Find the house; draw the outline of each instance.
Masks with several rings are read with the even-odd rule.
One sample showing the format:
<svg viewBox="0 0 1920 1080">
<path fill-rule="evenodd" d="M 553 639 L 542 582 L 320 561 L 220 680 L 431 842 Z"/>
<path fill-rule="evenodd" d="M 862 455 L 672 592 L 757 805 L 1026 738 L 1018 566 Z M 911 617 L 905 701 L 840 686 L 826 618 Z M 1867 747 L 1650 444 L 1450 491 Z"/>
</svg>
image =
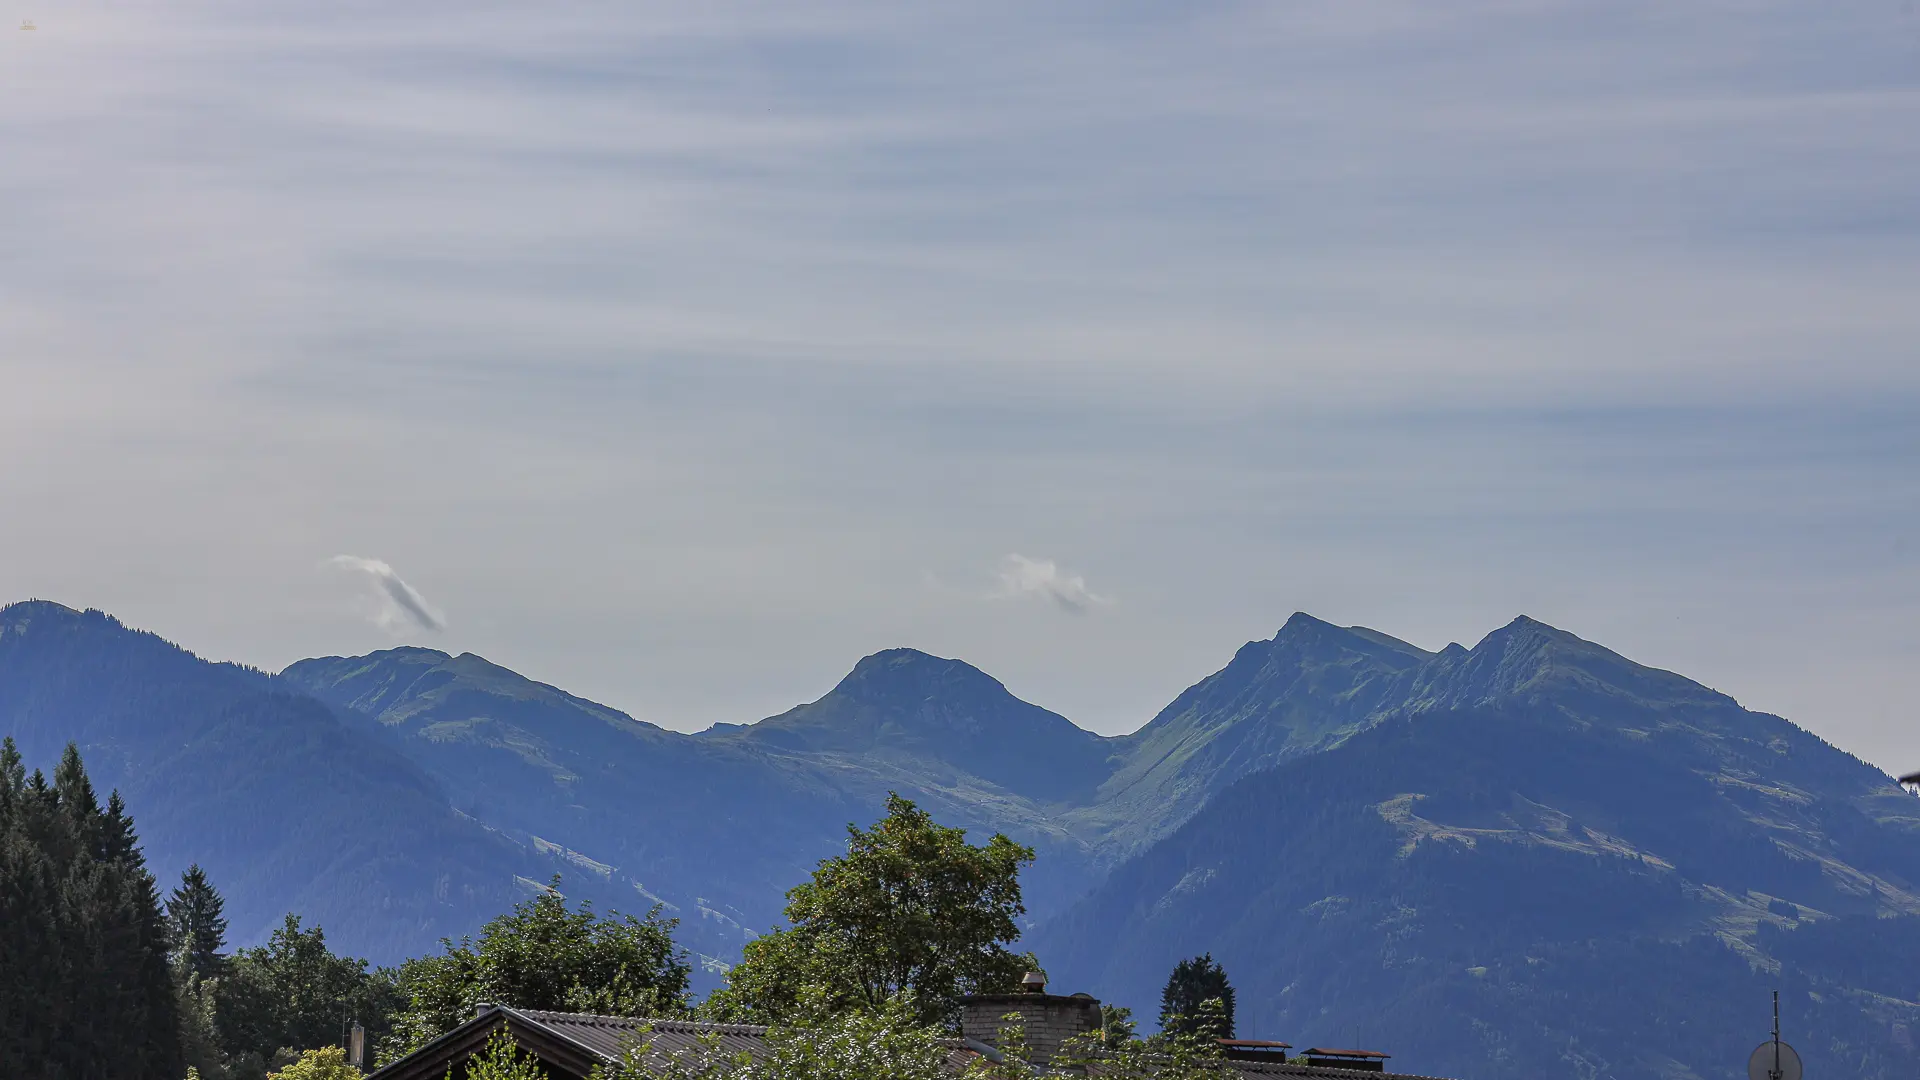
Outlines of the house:
<svg viewBox="0 0 1920 1080">
<path fill-rule="evenodd" d="M 505 1029 L 521 1049 L 538 1057 L 551 1080 L 586 1080 L 596 1066 L 615 1063 L 627 1048 L 646 1040 L 651 1055 L 664 1062 L 666 1055 L 692 1050 L 711 1038 L 723 1054 L 765 1054 L 767 1027 L 677 1020 L 655 1020 L 530 1010 L 490 1004 L 480 1006 L 472 1019 L 399 1060 L 374 1071 L 367 1080 L 442 1080 L 450 1074 L 461 1080 L 468 1058 L 482 1050 L 495 1032 Z M 1098 1029 L 1101 1003 L 1087 994 L 1055 995 L 1037 991 L 977 996 L 963 1002 L 960 1037 L 951 1041 L 953 1070 L 957 1075 L 978 1057 L 998 1058 L 995 1042 L 1008 1014 L 1018 1014 L 1028 1044 L 1036 1058 L 1048 1059 L 1069 1039 Z M 1288 1064 L 1283 1052 L 1287 1044 L 1246 1040 L 1223 1041 L 1224 1065 L 1240 1077 L 1290 1077 L 1302 1080 L 1437 1080 L 1433 1078 L 1384 1072 L 1385 1055 L 1367 1051 L 1308 1051 L 1313 1065 Z"/>
</svg>

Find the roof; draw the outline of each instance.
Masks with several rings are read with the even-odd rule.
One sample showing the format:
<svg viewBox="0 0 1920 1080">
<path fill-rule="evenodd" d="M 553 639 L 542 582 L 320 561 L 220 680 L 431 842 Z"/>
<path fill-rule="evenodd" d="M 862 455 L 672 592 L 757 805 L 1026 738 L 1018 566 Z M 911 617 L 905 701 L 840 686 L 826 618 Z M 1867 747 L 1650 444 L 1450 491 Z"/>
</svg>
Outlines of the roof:
<svg viewBox="0 0 1920 1080">
<path fill-rule="evenodd" d="M 726 1055 L 764 1053 L 766 1028 L 760 1026 L 516 1009 L 499 1005 L 482 1005 L 473 1018 L 404 1057 L 373 1072 L 367 1080 L 442 1080 L 449 1067 L 483 1048 L 492 1033 L 504 1025 L 518 1044 L 558 1071 L 584 1077 L 597 1065 L 617 1061 L 629 1045 L 646 1040 L 650 1059 L 663 1061 L 667 1055 L 700 1047 L 703 1038 L 715 1037 L 717 1048 Z"/>
<path fill-rule="evenodd" d="M 1312 1078 L 1316 1080 L 1445 1080 L 1442 1078 L 1403 1073 L 1349 1069 L 1327 1066 L 1314 1066 L 1238 1060 L 1228 1060 L 1225 1064 L 1236 1072 L 1245 1076 L 1266 1076 Z"/>
<path fill-rule="evenodd" d="M 480 1049 L 503 1024 L 522 1047 L 538 1056 L 556 1080 L 563 1075 L 585 1078 L 596 1065 L 616 1061 L 630 1045 L 647 1040 L 650 1059 L 664 1064 L 665 1056 L 698 1048 L 704 1039 L 711 1039 L 723 1055 L 766 1053 L 768 1028 L 762 1026 L 515 1009 L 499 1005 L 483 1005 L 472 1019 L 400 1059 L 372 1072 L 366 1080 L 443 1080 L 449 1069 Z M 1228 1060 L 1222 1063 L 1238 1075 L 1310 1078 L 1317 1080 L 1436 1080 L 1440 1078 L 1268 1061 Z M 990 1047 L 967 1040 L 950 1040 L 952 1069 L 957 1075 L 980 1052 L 992 1053 Z M 1314 1050 L 1318 1053 L 1383 1058 L 1387 1055 L 1368 1052 Z M 1234 1040 L 1242 1045 L 1279 1047 L 1287 1045 L 1250 1040 Z"/>
<path fill-rule="evenodd" d="M 562 1035 L 610 1061 L 618 1058 L 628 1046 L 643 1040 L 648 1042 L 651 1058 L 697 1048 L 704 1037 L 716 1037 L 717 1048 L 725 1055 L 764 1052 L 767 1028 L 761 1026 L 673 1020 L 654 1020 L 586 1014 L 527 1010 L 513 1010 L 520 1016 L 536 1022 Z"/>
<path fill-rule="evenodd" d="M 520 1009 L 499 1005 L 482 1005 L 473 1018 L 404 1057 L 373 1072 L 366 1080 L 442 1080 L 451 1067 L 483 1048 L 494 1032 L 504 1025 L 521 1047 L 535 1055 L 552 1071 L 585 1078 L 596 1065 L 616 1063 L 631 1046 L 645 1042 L 648 1063 L 665 1065 L 670 1056 L 698 1049 L 710 1038 L 719 1053 L 727 1058 L 743 1053 L 760 1057 L 767 1052 L 767 1026 L 626 1017 Z M 979 1052 L 957 1039 L 949 1041 L 950 1061 L 958 1074 Z"/>
<path fill-rule="evenodd" d="M 1292 1044 L 1284 1042 L 1263 1040 L 1239 1039 L 1223 1039 L 1216 1040 L 1219 1045 L 1226 1047 L 1292 1049 Z"/>
<path fill-rule="evenodd" d="M 1373 1051 L 1352 1049 L 1308 1048 L 1306 1054 L 1385 1060 L 1391 1055 Z"/>
</svg>

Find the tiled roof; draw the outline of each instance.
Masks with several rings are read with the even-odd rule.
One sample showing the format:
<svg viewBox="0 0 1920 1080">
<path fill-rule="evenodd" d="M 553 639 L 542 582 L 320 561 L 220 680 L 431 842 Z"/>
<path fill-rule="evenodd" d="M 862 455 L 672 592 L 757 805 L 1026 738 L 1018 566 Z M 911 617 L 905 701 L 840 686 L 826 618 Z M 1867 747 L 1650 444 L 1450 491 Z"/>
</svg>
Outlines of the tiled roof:
<svg viewBox="0 0 1920 1080">
<path fill-rule="evenodd" d="M 645 1019 L 488 1006 L 473 1019 L 403 1059 L 377 1071 L 369 1080 L 403 1080 L 416 1074 L 429 1080 L 444 1076 L 447 1066 L 483 1045 L 486 1031 L 504 1020 L 528 1034 L 551 1040 L 551 1051 L 582 1060 L 579 1070 L 583 1076 L 593 1061 L 614 1062 L 632 1046 L 645 1042 L 650 1062 L 664 1064 L 667 1056 L 696 1050 L 709 1041 L 723 1056 L 766 1054 L 766 1026 L 663 1019 Z M 1309 1080 L 1437 1080 L 1441 1078 L 1272 1062 L 1228 1060 L 1221 1064 L 1242 1077 L 1291 1077 Z M 957 1075 L 986 1047 L 956 1038 L 947 1042 L 951 1051 L 949 1062 Z"/>
<path fill-rule="evenodd" d="M 1347 1069 L 1325 1066 L 1310 1066 L 1287 1063 L 1231 1060 L 1224 1063 L 1236 1072 L 1248 1076 L 1306 1077 L 1321 1080 L 1446 1080 L 1442 1078 L 1403 1073 Z"/>
<path fill-rule="evenodd" d="M 557 1033 L 610 1061 L 616 1059 L 632 1044 L 648 1042 L 651 1056 L 661 1056 L 694 1050 L 706 1039 L 713 1039 L 722 1055 L 732 1056 L 741 1052 L 764 1054 L 767 1028 L 761 1026 L 672 1020 L 654 1020 L 586 1014 L 515 1009 L 516 1013 Z"/>
</svg>

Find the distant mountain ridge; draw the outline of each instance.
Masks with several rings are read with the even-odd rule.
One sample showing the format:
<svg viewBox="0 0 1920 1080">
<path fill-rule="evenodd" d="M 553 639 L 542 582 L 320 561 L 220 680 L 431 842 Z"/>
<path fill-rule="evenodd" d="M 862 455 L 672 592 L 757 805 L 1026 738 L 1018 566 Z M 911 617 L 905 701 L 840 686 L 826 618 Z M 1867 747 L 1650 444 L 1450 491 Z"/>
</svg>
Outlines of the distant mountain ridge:
<svg viewBox="0 0 1920 1080">
<path fill-rule="evenodd" d="M 1778 717 L 1747 711 L 1731 698 L 1524 617 L 1466 649 L 1452 646 L 1415 664 L 1370 660 L 1367 648 L 1312 627 L 1339 648 L 1303 658 L 1302 669 L 1325 671 L 1330 657 L 1355 677 L 1320 679 L 1322 750 L 1244 776 L 1034 936 L 1056 974 L 1123 1001 L 1149 1000 L 1175 959 L 1209 950 L 1237 975 L 1240 1012 L 1263 1038 L 1324 1038 L 1324 1032 L 1374 1031 L 1438 1073 L 1518 1080 L 1540 1076 L 1736 1078 L 1763 1025 L 1768 990 L 1784 987 L 1811 1075 L 1908 1076 L 1918 1064 L 1911 1036 L 1920 1020 L 1920 968 L 1873 962 L 1889 946 L 1920 952 L 1920 807 L 1884 774 Z"/>
<path fill-rule="evenodd" d="M 1100 806 L 1083 815 L 1092 831 L 1118 833 L 1117 846 L 1126 851 L 1186 820 L 1209 796 L 1243 775 L 1300 755 L 1326 749 L 1370 723 L 1391 690 L 1394 681 L 1434 655 L 1376 631 L 1338 627 L 1297 611 L 1271 640 L 1244 645 L 1226 667 L 1189 688 L 1139 730 L 1121 739 L 1120 766 L 1100 789 Z"/>
<path fill-rule="evenodd" d="M 555 846 L 575 861 L 664 904 L 685 920 L 683 938 L 713 957 L 735 953 L 749 936 L 777 921 L 785 891 L 843 843 L 846 824 L 876 816 L 889 790 L 908 794 L 948 820 L 978 828 L 1003 829 L 1047 853 L 1030 887 L 1034 897 L 1064 902 L 1091 865 L 1083 844 L 1039 809 L 1075 772 L 1047 766 L 1056 747 L 1087 757 L 1105 741 L 1007 693 L 1001 684 L 966 664 L 899 649 L 867 658 L 823 698 L 752 726 L 695 735 L 671 732 L 510 672 L 479 657 L 406 647 L 353 658 L 319 658 L 290 665 L 275 682 L 373 720 L 450 793 L 461 811 L 537 847 Z M 1032 733 L 1045 753 L 1021 740 Z"/>
<path fill-rule="evenodd" d="M 826 695 L 770 718 L 689 735 L 659 728 L 474 656 L 413 647 L 298 662 L 276 676 L 203 661 L 103 616 L 42 604 L 0 608 L 0 723 L 43 761 L 70 737 L 128 793 L 156 864 L 207 862 L 241 911 L 298 910 L 381 929 L 349 940 L 387 960 L 472 924 L 558 870 L 567 890 L 623 907 L 666 903 L 712 982 L 746 937 L 776 922 L 784 891 L 896 790 L 969 830 L 1003 830 L 1041 853 L 1027 883 L 1034 944 L 1058 984 L 1144 1007 L 1177 956 L 1213 950 L 1240 984 L 1245 1034 L 1316 1039 L 1374 1030 L 1433 1071 L 1480 1077 L 1719 1077 L 1724 1039 L 1646 1026 L 1644 1016 L 1699 1016 L 1720 1032 L 1739 1028 L 1730 1006 L 1768 978 L 1798 980 L 1822 1067 L 1866 1077 L 1909 1075 L 1920 988 L 1872 945 L 1877 934 L 1920 945 L 1920 805 L 1882 774 L 1780 718 L 1747 711 L 1730 697 L 1523 616 L 1478 641 L 1431 652 L 1375 631 L 1294 614 L 1270 640 L 1250 643 L 1129 736 L 1100 737 L 1014 695 L 963 661 L 897 648 L 864 658 Z M 1623 1014 L 1592 994 L 1631 979 L 1637 968 L 1656 973 Z"/>
<path fill-rule="evenodd" d="M 79 612 L 48 602 L 26 602 L 0 609 L 0 733 L 14 737 L 29 763 L 49 767 L 67 741 L 78 742 L 97 786 L 121 790 L 133 810 L 150 865 L 164 878 L 194 861 L 205 865 L 228 895 L 227 915 L 236 940 L 261 940 L 290 909 L 324 923 L 337 946 L 385 957 L 416 949 L 510 904 L 563 866 L 459 814 L 433 780 L 364 724 L 346 720 L 316 700 L 279 692 L 265 673 L 229 664 L 208 663 L 150 633 L 130 630 L 102 612 Z"/>
<path fill-rule="evenodd" d="M 864 657 L 826 697 L 719 737 L 793 751 L 865 756 L 891 756 L 937 760 L 1017 794 L 1047 803 L 1090 798 L 1110 771 L 1111 740 L 1080 729 L 1065 718 L 1012 696 L 999 681 L 961 661 L 934 657 L 914 649 L 897 648 Z"/>
</svg>

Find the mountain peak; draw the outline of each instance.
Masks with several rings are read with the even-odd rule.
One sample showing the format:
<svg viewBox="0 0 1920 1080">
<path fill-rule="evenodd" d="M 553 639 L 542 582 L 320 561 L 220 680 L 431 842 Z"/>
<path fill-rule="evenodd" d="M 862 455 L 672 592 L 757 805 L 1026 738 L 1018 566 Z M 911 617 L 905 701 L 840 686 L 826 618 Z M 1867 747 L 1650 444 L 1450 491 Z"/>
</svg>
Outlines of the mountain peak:
<svg viewBox="0 0 1920 1080">
<path fill-rule="evenodd" d="M 20 615 L 40 612 L 70 616 L 79 615 L 79 611 L 53 601 L 38 599 L 30 599 L 13 602 L 0 607 L 0 615 Z"/>
<path fill-rule="evenodd" d="M 865 656 L 827 695 L 754 725 L 735 737 L 786 749 L 867 755 L 882 753 L 932 761 L 1035 797 L 1052 798 L 1091 787 L 1105 772 L 1104 740 L 1052 712 L 1015 697 L 1000 681 L 967 663 L 909 648 L 893 648 Z"/>
<path fill-rule="evenodd" d="M 1465 707 L 1500 698 L 1526 699 L 1550 695 L 1564 707 L 1587 711 L 1612 709 L 1607 703 L 1628 700 L 1665 706 L 1733 703 L 1731 699 L 1669 671 L 1644 666 L 1595 643 L 1531 617 L 1521 615 L 1483 637 L 1470 651 L 1449 645 L 1415 682 L 1426 686 L 1418 692 L 1423 707 Z"/>
<path fill-rule="evenodd" d="M 938 694 L 960 694 L 970 699 L 999 698 L 1014 700 L 999 681 L 963 661 L 935 656 L 916 649 L 902 647 L 884 650 L 863 657 L 831 693 L 870 703 L 888 702 L 904 706 L 918 703 Z"/>
<path fill-rule="evenodd" d="M 1280 634 L 1294 634 L 1333 629 L 1338 629 L 1334 625 L 1302 611 L 1297 611 L 1291 614 L 1280 629 Z"/>
<path fill-rule="evenodd" d="M 1251 648 L 1256 656 L 1261 652 L 1276 653 L 1283 649 L 1308 650 L 1333 649 L 1343 651 L 1357 651 L 1366 655 L 1399 654 L 1408 660 L 1423 661 L 1431 655 L 1418 647 L 1387 634 L 1361 626 L 1342 627 L 1303 612 L 1295 611 L 1269 642 L 1253 642 L 1240 651 L 1246 655 Z"/>
</svg>

